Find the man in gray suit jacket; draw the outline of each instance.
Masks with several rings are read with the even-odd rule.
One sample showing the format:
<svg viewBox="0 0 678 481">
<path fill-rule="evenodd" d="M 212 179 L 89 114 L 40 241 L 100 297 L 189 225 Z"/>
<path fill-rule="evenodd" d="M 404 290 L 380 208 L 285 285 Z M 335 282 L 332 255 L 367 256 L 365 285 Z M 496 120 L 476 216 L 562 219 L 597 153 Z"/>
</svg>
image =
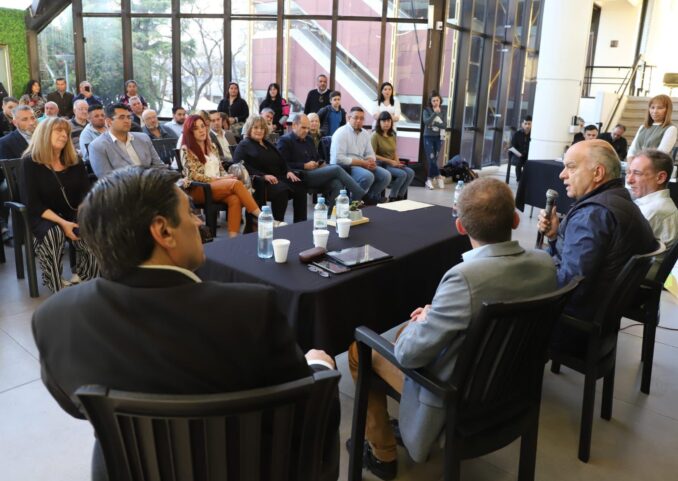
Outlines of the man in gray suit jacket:
<svg viewBox="0 0 678 481">
<path fill-rule="evenodd" d="M 114 170 L 131 165 L 139 165 L 145 167 L 164 165 L 156 152 L 150 139 L 147 135 L 130 133 L 132 122 L 132 116 L 127 106 L 123 104 L 113 104 L 106 108 L 108 132 L 97 137 L 89 146 L 89 159 L 93 170 L 97 177 L 101 177 Z"/>
<path fill-rule="evenodd" d="M 547 293 L 557 289 L 555 265 L 544 251 L 525 251 L 517 241 L 511 241 L 511 231 L 519 224 L 512 193 L 506 184 L 496 179 L 485 178 L 476 180 L 465 188 L 458 202 L 457 230 L 463 235 L 469 235 L 473 249 L 463 255 L 464 261 L 450 269 L 441 280 L 431 304 L 414 310 L 409 321 L 385 333 L 384 337 L 395 341 L 395 356 L 404 367 L 411 368 L 427 367 L 438 373 L 441 379 L 449 380 L 454 369 L 458 352 L 464 341 L 467 328 L 479 314 L 483 301 L 513 300 Z M 445 410 L 443 401 L 403 376 L 401 372 L 377 354 L 373 354 L 373 370 L 402 394 L 400 405 L 400 430 L 403 442 L 414 461 L 425 461 L 434 442 L 438 439 L 444 428 Z M 382 479 L 394 479 L 397 471 L 396 439 L 388 417 L 385 394 L 376 388 L 369 393 L 364 466 Z M 349 350 L 349 364 L 355 379 L 358 365 L 356 347 L 354 343 Z"/>
</svg>

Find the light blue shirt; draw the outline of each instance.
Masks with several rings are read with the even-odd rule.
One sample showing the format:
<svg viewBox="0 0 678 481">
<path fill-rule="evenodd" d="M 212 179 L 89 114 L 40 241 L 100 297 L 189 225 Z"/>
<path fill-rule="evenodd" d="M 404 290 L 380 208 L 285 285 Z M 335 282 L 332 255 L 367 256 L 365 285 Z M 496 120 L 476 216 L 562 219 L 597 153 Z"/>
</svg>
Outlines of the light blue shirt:
<svg viewBox="0 0 678 481">
<path fill-rule="evenodd" d="M 364 130 L 357 132 L 348 124 L 337 129 L 332 138 L 330 153 L 330 164 L 346 165 L 350 166 L 352 163 L 352 159 L 358 159 L 365 160 L 370 159 L 377 160 L 371 144 L 371 135 Z"/>
<path fill-rule="evenodd" d="M 79 138 L 79 147 L 81 155 L 83 159 L 89 161 L 88 145 L 95 139 L 102 134 L 92 127 L 90 123 L 89 123 L 83 130 Z"/>
</svg>

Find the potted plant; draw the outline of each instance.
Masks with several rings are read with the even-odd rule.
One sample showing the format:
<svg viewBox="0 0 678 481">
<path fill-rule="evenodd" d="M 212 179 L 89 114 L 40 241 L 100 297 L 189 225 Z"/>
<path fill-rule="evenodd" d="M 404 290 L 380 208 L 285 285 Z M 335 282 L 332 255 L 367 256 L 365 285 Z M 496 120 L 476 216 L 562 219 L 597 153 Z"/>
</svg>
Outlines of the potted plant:
<svg viewBox="0 0 678 481">
<path fill-rule="evenodd" d="M 349 219 L 352 221 L 360 220 L 363 217 L 361 208 L 365 203 L 361 201 L 352 201 L 349 207 Z"/>
</svg>

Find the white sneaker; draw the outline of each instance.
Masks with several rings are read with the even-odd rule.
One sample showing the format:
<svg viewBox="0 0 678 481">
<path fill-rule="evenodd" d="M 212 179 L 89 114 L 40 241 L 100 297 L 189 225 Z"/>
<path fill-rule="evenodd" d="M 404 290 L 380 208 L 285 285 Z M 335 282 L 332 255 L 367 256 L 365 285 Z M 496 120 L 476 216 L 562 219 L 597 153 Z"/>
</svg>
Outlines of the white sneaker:
<svg viewBox="0 0 678 481">
<path fill-rule="evenodd" d="M 286 222 L 282 221 L 274 221 L 273 224 L 274 227 L 280 227 L 288 225 Z"/>
<path fill-rule="evenodd" d="M 73 274 L 69 282 L 72 284 L 79 284 L 82 280 L 79 276 L 78 274 Z"/>
<path fill-rule="evenodd" d="M 63 278 L 61 280 L 61 284 L 62 288 L 66 288 L 72 286 L 72 283 L 69 281 Z"/>
<path fill-rule="evenodd" d="M 444 189 L 445 187 L 445 183 L 443 177 L 438 177 L 437 180 L 437 184 L 440 189 Z"/>
<path fill-rule="evenodd" d="M 435 188 L 432 182 L 432 179 L 428 178 L 425 183 L 425 187 L 430 190 L 434 190 Z"/>
</svg>

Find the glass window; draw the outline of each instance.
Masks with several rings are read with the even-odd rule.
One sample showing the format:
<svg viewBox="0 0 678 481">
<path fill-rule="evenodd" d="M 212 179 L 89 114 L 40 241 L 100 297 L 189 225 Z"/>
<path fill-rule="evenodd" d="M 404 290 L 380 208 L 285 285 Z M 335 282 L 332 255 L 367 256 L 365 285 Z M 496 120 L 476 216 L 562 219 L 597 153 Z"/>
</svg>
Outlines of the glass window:
<svg viewBox="0 0 678 481">
<path fill-rule="evenodd" d="M 131 0 L 131 9 L 132 13 L 171 13 L 171 0 Z"/>
<path fill-rule="evenodd" d="M 537 0 L 534 0 L 532 4 L 532 9 L 530 17 L 530 28 L 528 42 L 528 48 L 532 49 L 536 49 L 540 46 L 536 45 L 538 29 L 538 24 L 540 16 L 541 5 L 541 1 Z"/>
<path fill-rule="evenodd" d="M 224 0 L 183 0 L 179 2 L 180 4 L 180 9 L 182 13 L 224 13 Z M 240 3 L 236 1 L 235 4 Z"/>
<path fill-rule="evenodd" d="M 310 90 L 317 88 L 317 78 L 321 73 L 329 77 L 331 45 L 331 22 L 327 21 L 320 22 L 308 19 L 308 20 L 285 21 L 284 71 L 283 94 L 291 106 L 291 112 L 302 112 L 307 95 Z"/>
<path fill-rule="evenodd" d="M 160 116 L 170 117 L 172 105 L 173 107 L 171 36 L 171 18 L 132 18 L 132 33 L 134 78 L 137 82 L 139 94 L 145 98 L 151 109 L 156 110 Z"/>
<path fill-rule="evenodd" d="M 251 113 L 258 113 L 260 103 L 265 96 L 268 85 L 276 80 L 276 58 L 277 26 L 275 21 L 231 21 L 232 60 L 232 71 L 231 80 L 238 83 L 241 95 L 247 102 Z"/>
<path fill-rule="evenodd" d="M 488 10 L 487 4 L 488 0 L 475 0 L 475 5 L 473 10 L 472 29 L 479 32 L 483 32 L 484 30 L 485 23 Z M 492 0 L 494 4 L 495 0 Z"/>
<path fill-rule="evenodd" d="M 82 4 L 83 12 L 100 13 L 119 13 L 121 10 L 121 0 L 82 0 Z"/>
<path fill-rule="evenodd" d="M 199 110 L 213 110 L 217 108 L 218 103 L 223 97 L 223 19 L 189 18 L 181 20 L 181 53 L 182 63 L 181 76 L 182 104 L 190 111 Z"/>
<path fill-rule="evenodd" d="M 124 85 L 123 73 L 121 22 L 120 18 L 105 18 L 85 17 L 83 20 L 84 24 L 86 77 L 92 85 L 94 94 L 102 98 L 105 105 L 114 102 L 119 95 L 123 93 Z M 107 32 L 103 36 L 102 32 Z"/>
<path fill-rule="evenodd" d="M 332 8 L 333 0 L 285 0 L 284 10 L 287 15 L 332 15 Z"/>
<path fill-rule="evenodd" d="M 453 0 L 448 0 L 447 13 L 447 23 L 455 25 L 460 25 L 460 17 L 459 12 L 460 2 Z"/>
<path fill-rule="evenodd" d="M 341 16 L 381 17 L 383 4 L 381 0 L 374 1 L 358 0 L 340 0 L 338 8 L 338 14 Z"/>
<path fill-rule="evenodd" d="M 234 0 L 231 4 L 231 14 L 246 14 L 273 15 L 277 16 L 277 0 Z M 313 3 L 308 1 L 300 3 Z M 330 15 L 331 13 L 331 6 L 330 8 Z"/>
<path fill-rule="evenodd" d="M 379 74 L 379 68 L 381 37 L 381 23 L 372 21 L 339 21 L 338 28 L 335 88 L 342 93 L 342 107 L 348 112 L 352 106 L 361 106 L 365 111 L 365 125 L 370 126 L 373 121 L 372 110 L 376 103 Z"/>
<path fill-rule="evenodd" d="M 387 0 L 387 15 L 389 18 L 418 19 L 426 19 L 428 16 L 428 8 L 429 0 Z"/>
<path fill-rule="evenodd" d="M 480 80 L 480 72 L 481 66 L 483 38 L 476 35 L 472 35 L 471 40 L 471 51 L 468 68 L 468 76 L 465 102 L 464 123 L 464 127 L 475 127 L 477 116 L 477 103 L 478 91 Z"/>
<path fill-rule="evenodd" d="M 424 80 L 427 40 L 427 24 L 398 23 L 396 24 L 387 24 L 386 57 L 388 70 L 384 75 L 385 80 L 389 80 L 394 84 L 396 97 L 400 101 L 402 115 L 398 125 L 398 152 L 400 157 L 410 159 L 413 163 L 418 160 L 422 106 L 422 88 Z M 404 128 L 415 128 L 416 132 L 401 130 Z"/>
<path fill-rule="evenodd" d="M 67 79 L 67 90 L 78 93 L 75 83 L 75 68 L 74 45 L 71 7 L 69 6 L 46 27 L 38 36 L 38 43 L 40 67 L 40 80 L 44 94 L 55 90 L 55 79 L 61 77 Z"/>
</svg>

